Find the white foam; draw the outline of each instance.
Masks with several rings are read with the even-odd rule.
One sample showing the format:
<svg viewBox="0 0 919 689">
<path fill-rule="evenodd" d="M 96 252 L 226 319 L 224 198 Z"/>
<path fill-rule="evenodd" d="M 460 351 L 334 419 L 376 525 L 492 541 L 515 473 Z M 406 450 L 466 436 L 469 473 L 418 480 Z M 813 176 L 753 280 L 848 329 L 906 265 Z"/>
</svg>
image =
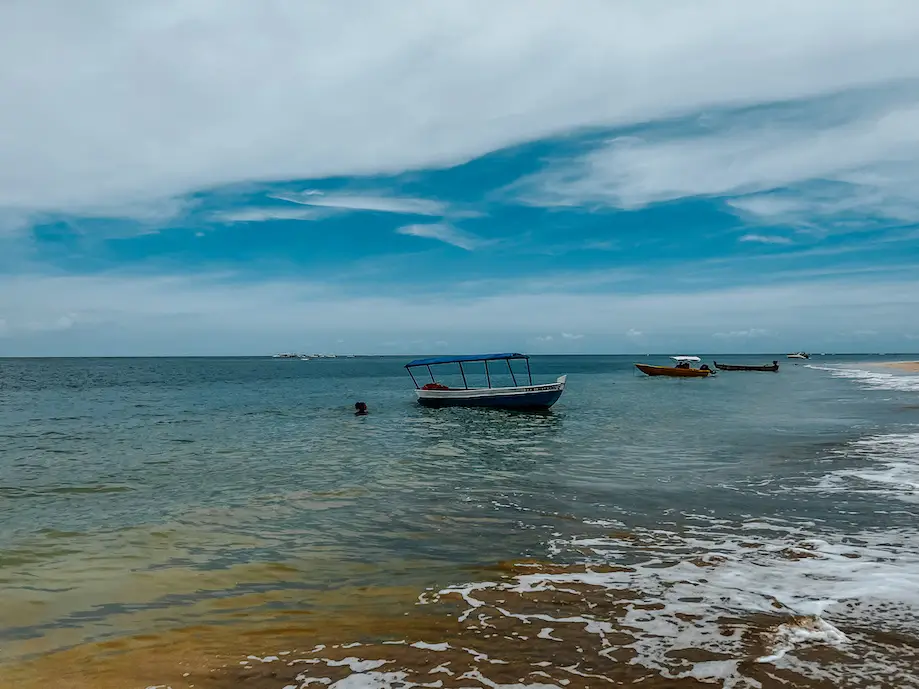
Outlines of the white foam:
<svg viewBox="0 0 919 689">
<path fill-rule="evenodd" d="M 384 665 L 389 661 L 383 660 L 364 660 L 354 657 L 350 657 L 340 660 L 325 660 L 326 664 L 331 667 L 348 666 L 352 673 L 364 673 L 370 670 L 374 670 Z"/>
<path fill-rule="evenodd" d="M 442 652 L 447 650 L 451 647 L 447 642 L 433 644 L 419 641 L 411 644 L 412 647 L 424 650 L 428 650 Z"/>
<path fill-rule="evenodd" d="M 834 453 L 838 457 L 858 462 L 856 466 L 832 471 L 819 482 L 817 487 L 822 490 L 845 492 L 859 492 L 885 495 L 909 502 L 919 503 L 919 433 L 904 433 L 872 436 L 854 441 Z"/>
<path fill-rule="evenodd" d="M 873 370 L 854 368 L 832 367 L 809 364 L 805 368 L 829 372 L 833 377 L 851 379 L 857 381 L 864 389 L 870 389 L 909 392 L 919 391 L 919 376 L 884 372 Z"/>
<path fill-rule="evenodd" d="M 844 632 L 839 628 L 895 630 L 919 637 L 919 533 L 865 532 L 836 537 L 815 533 L 813 525 L 806 522 L 784 524 L 771 518 L 733 524 L 724 520 L 698 521 L 681 531 L 633 529 L 628 538 L 598 537 L 566 540 L 564 547 L 592 551 L 599 562 L 619 561 L 625 556 L 643 554 L 644 560 L 615 571 L 528 572 L 502 584 L 478 583 L 444 589 L 440 594 L 459 594 L 476 613 L 552 623 L 553 629 L 572 624 L 605 642 L 611 630 L 632 634 L 633 662 L 669 678 L 691 677 L 732 687 L 757 687 L 759 682 L 742 675 L 743 661 L 792 662 L 798 649 L 821 644 L 860 659 L 859 667 L 836 665 L 805 667 L 814 677 L 838 682 L 850 672 L 865 677 L 889 664 L 914 663 L 904 671 L 919 684 L 919 657 L 911 661 L 885 649 L 860 631 Z M 588 614 L 556 618 L 543 614 L 518 614 L 476 598 L 479 591 L 490 590 L 526 595 L 538 591 L 571 590 L 576 585 L 598 587 L 612 593 L 626 590 L 641 596 L 616 602 L 625 611 L 619 620 L 593 619 Z M 725 627 L 723 619 L 741 620 L 757 615 L 759 623 L 774 617 L 777 625 L 765 641 L 769 652 L 752 655 L 741 623 Z M 684 649 L 700 649 L 732 658 L 726 662 L 691 663 L 673 652 Z"/>
</svg>

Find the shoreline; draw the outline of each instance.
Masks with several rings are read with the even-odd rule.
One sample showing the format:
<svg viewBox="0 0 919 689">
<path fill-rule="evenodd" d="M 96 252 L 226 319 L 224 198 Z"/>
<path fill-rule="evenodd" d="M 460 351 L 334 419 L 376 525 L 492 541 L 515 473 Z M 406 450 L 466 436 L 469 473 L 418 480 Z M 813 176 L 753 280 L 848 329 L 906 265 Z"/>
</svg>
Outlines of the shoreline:
<svg viewBox="0 0 919 689">
<path fill-rule="evenodd" d="M 881 363 L 878 365 L 888 368 L 892 368 L 903 371 L 913 373 L 919 373 L 919 361 L 902 361 L 898 362 L 887 362 Z"/>
</svg>

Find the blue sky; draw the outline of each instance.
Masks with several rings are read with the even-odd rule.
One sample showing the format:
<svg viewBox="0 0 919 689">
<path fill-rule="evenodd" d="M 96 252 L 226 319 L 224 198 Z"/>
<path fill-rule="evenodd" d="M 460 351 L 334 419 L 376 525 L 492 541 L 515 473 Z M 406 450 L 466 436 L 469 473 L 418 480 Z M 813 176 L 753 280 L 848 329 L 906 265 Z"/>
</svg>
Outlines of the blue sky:
<svg viewBox="0 0 919 689">
<path fill-rule="evenodd" d="M 0 355 L 261 354 L 284 350 L 397 354 L 512 349 L 540 353 L 883 351 L 919 351 L 919 14 L 919 5 L 908 0 L 744 3 L 710 0 L 695 2 L 468 2 L 461 5 L 341 3 L 96 2 L 80 8 L 51 0 L 0 7 L 0 90 L 13 96 L 0 119 Z"/>
</svg>

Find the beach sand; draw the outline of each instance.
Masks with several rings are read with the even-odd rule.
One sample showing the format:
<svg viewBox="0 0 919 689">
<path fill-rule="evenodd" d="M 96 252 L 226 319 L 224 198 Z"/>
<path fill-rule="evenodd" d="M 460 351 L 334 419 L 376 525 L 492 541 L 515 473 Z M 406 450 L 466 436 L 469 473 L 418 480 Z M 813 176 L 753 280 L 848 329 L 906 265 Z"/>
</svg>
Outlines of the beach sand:
<svg viewBox="0 0 919 689">
<path fill-rule="evenodd" d="M 902 362 L 893 362 L 882 364 L 883 366 L 913 373 L 919 373 L 919 361 L 904 361 Z"/>
</svg>

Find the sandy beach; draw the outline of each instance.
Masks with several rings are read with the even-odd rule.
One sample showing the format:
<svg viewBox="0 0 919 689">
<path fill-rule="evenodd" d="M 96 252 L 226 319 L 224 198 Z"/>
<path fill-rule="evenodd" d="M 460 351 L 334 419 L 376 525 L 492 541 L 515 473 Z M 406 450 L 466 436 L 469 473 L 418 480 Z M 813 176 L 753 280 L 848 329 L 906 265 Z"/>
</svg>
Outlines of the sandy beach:
<svg viewBox="0 0 919 689">
<path fill-rule="evenodd" d="M 893 362 L 881 364 L 883 366 L 913 373 L 919 373 L 919 361 L 904 361 L 902 362 Z"/>
</svg>

